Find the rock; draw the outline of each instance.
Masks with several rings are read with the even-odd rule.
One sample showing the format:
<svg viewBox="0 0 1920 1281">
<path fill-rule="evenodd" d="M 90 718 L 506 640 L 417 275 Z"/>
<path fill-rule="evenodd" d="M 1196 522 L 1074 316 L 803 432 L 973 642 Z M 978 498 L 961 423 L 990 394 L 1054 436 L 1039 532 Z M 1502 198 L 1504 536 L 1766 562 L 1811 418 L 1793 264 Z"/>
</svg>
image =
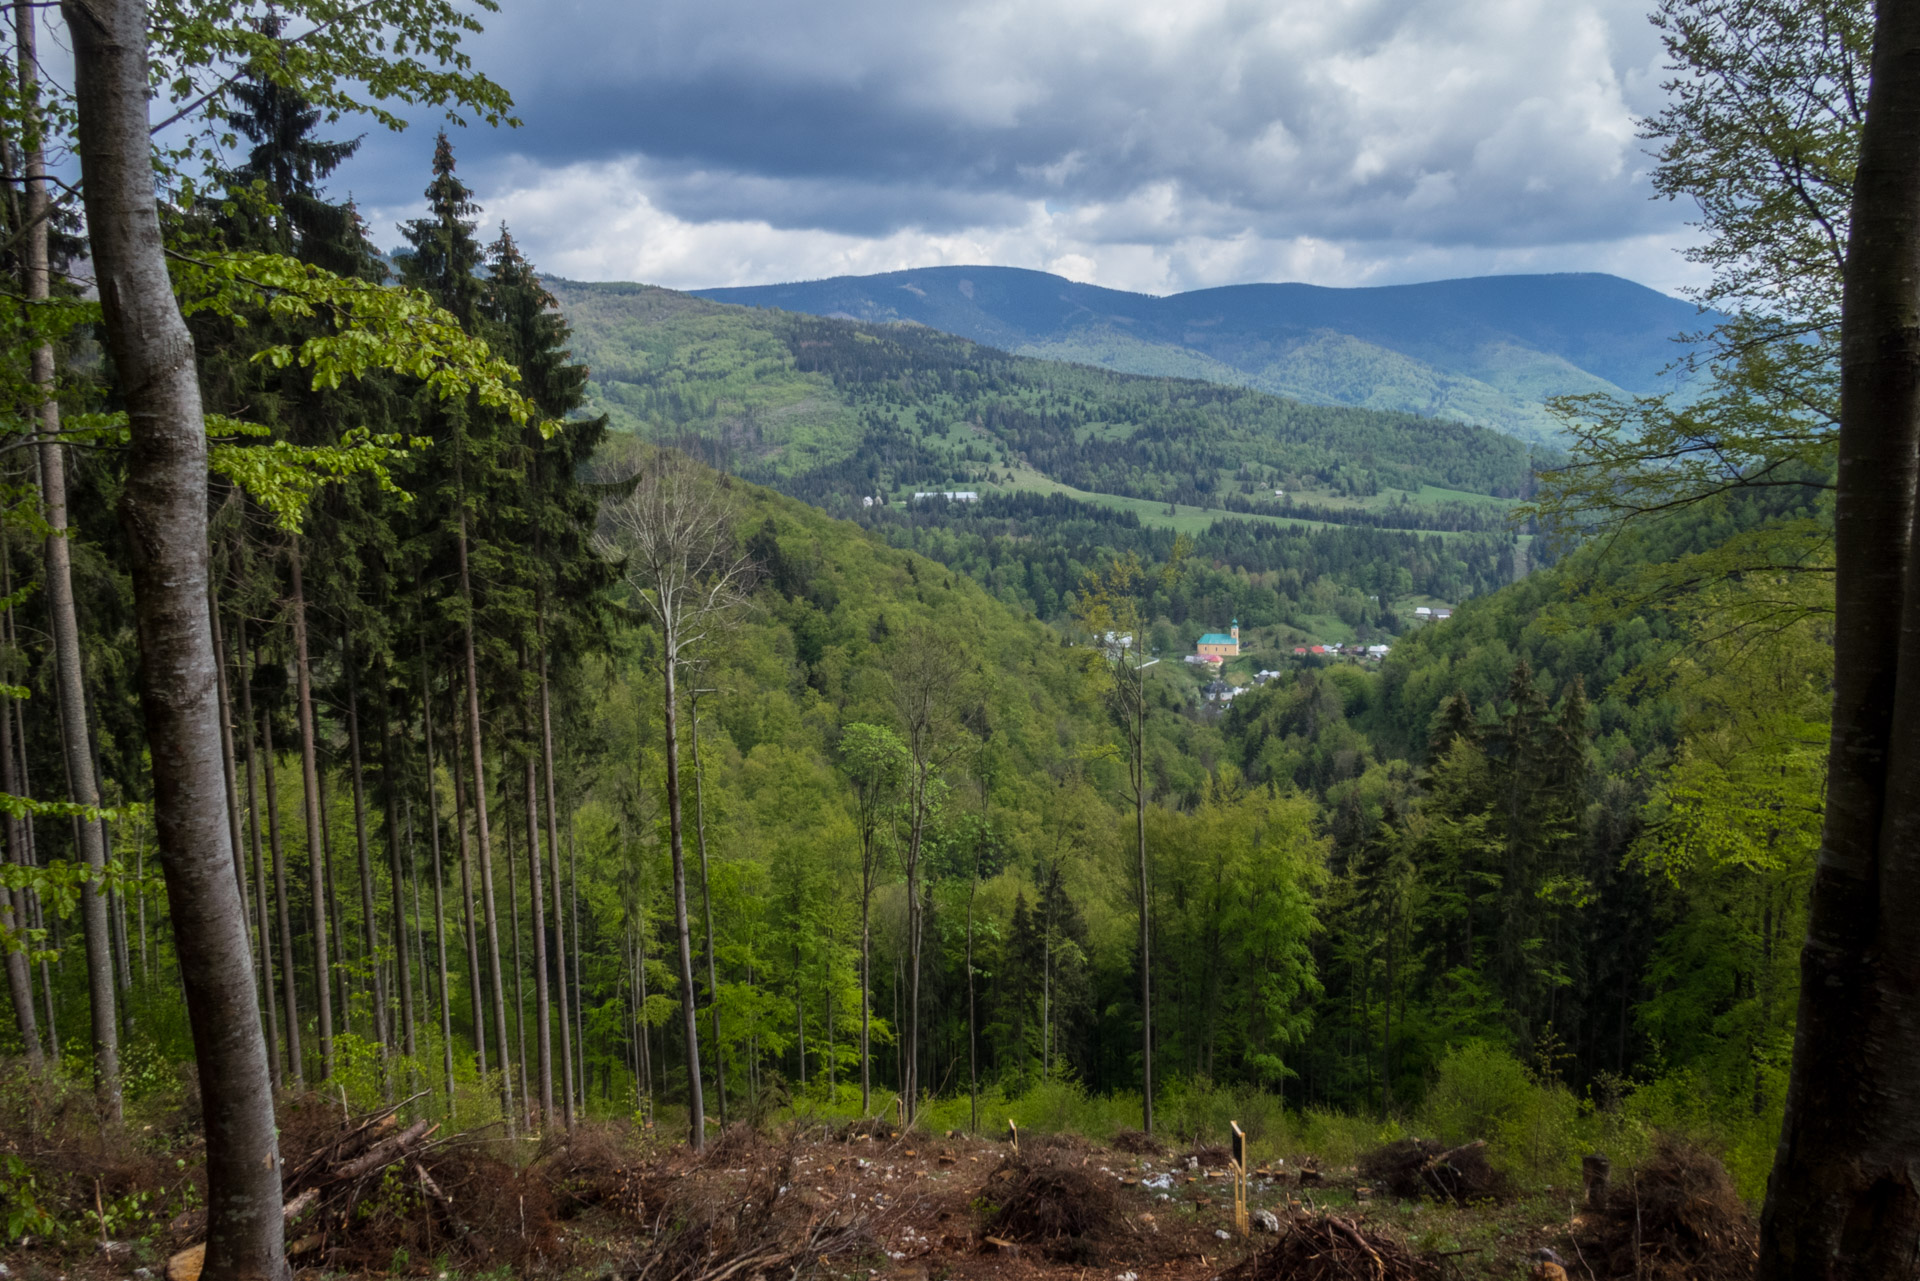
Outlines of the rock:
<svg viewBox="0 0 1920 1281">
<path fill-rule="evenodd" d="M 1253 1212 L 1252 1219 L 1255 1230 L 1259 1232 L 1277 1234 L 1281 1228 L 1278 1217 L 1270 1210 L 1261 1209 Z"/>
<path fill-rule="evenodd" d="M 183 1250 L 169 1258 L 166 1267 L 166 1281 L 198 1281 L 204 1266 L 206 1247 L 205 1243 L 200 1243 Z"/>
<path fill-rule="evenodd" d="M 1198 1158 L 1190 1156 L 1186 1160 L 1186 1169 L 1190 1171 L 1195 1171 L 1201 1168 Z"/>
<path fill-rule="evenodd" d="M 1224 1229 L 1216 1229 L 1214 1235 L 1221 1240 L 1230 1240 L 1232 1234 Z"/>
</svg>

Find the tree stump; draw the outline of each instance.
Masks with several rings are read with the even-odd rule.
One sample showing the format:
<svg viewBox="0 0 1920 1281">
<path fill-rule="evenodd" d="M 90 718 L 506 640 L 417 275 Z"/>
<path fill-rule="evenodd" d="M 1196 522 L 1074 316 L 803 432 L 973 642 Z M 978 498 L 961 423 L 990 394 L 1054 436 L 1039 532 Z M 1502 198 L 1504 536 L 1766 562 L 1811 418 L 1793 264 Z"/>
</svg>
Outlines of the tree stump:
<svg viewBox="0 0 1920 1281">
<path fill-rule="evenodd" d="M 1582 1158 L 1582 1173 L 1585 1190 L 1585 1202 L 1588 1209 L 1597 1211 L 1604 1210 L 1610 1186 L 1611 1161 L 1603 1155 L 1595 1153 Z"/>
</svg>

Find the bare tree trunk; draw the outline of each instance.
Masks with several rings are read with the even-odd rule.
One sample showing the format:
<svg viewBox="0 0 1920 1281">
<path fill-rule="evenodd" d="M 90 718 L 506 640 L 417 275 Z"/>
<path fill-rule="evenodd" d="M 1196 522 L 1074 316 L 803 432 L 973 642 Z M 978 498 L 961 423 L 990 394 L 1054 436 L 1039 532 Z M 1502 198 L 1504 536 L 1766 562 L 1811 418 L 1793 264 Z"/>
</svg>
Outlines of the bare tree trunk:
<svg viewBox="0 0 1920 1281">
<path fill-rule="evenodd" d="M 647 1035 L 648 1028 L 644 1020 L 647 1001 L 646 952 L 644 919 L 642 915 L 640 927 L 635 934 L 637 984 L 640 1008 L 636 1016 L 636 1033 L 639 1043 L 639 1055 L 644 1089 L 648 1106 L 647 1116 L 651 1119 L 654 1090 L 650 1042 Z"/>
<path fill-rule="evenodd" d="M 587 1104 L 588 1092 L 587 1054 L 584 1033 L 583 994 L 583 979 L 581 966 L 577 856 L 574 838 L 573 822 L 570 815 L 568 827 L 569 889 L 573 955 L 573 981 L 572 1006 L 574 1022 L 574 1043 L 578 1048 L 576 1062 L 578 1066 L 579 1107 L 584 1110 Z"/>
<path fill-rule="evenodd" d="M 1920 738 L 1920 551 L 1915 524 L 1920 442 L 1920 5 L 1876 4 L 1872 76 L 1855 180 L 1842 302 L 1836 538 L 1834 707 L 1823 840 L 1809 903 L 1793 1063 L 1783 1128 L 1762 1217 L 1759 1281 L 1909 1281 L 1920 1276 L 1920 1093 L 1914 1090 L 1914 1066 L 1920 1059 Z"/>
<path fill-rule="evenodd" d="M 46 1017 L 48 1050 L 54 1065 L 59 1066 L 63 1056 L 63 1047 L 57 1032 L 58 1012 L 53 979 L 54 966 L 43 957 L 40 968 L 42 992 Z M 9 731 L 17 734 L 20 796 L 31 798 L 32 792 L 26 750 L 27 739 L 22 702 L 14 701 Z M 21 822 L 27 866 L 38 866 L 35 827 L 30 817 Z M 29 890 L 26 895 L 26 905 L 32 915 L 31 928 L 46 931 L 47 923 L 43 906 L 36 892 Z M 12 638 L 14 646 L 18 648 L 17 632 Z"/>
<path fill-rule="evenodd" d="M 678 960 L 688 1082 L 690 1144 L 695 1152 L 704 1151 L 705 1134 L 704 1107 L 694 986 L 684 850 L 679 758 L 677 703 L 673 638 L 669 636 L 664 671 L 664 701 L 666 752 L 666 780 Z"/>
<path fill-rule="evenodd" d="M 1144 821 L 1145 801 L 1144 766 L 1144 676 L 1136 672 L 1135 676 L 1141 683 L 1137 690 L 1137 719 L 1133 740 L 1132 770 L 1135 798 L 1138 893 L 1139 897 L 1139 948 L 1141 972 L 1143 1132 L 1151 1137 L 1153 1130 L 1153 1050 L 1150 925 L 1150 884 Z"/>
<path fill-rule="evenodd" d="M 860 980 L 861 992 L 861 1020 L 860 1043 L 862 1112 L 863 1117 L 871 1113 L 870 1040 L 871 941 L 870 918 L 871 881 L 863 884 L 861 907 Z"/>
<path fill-rule="evenodd" d="M 243 919 L 250 919 L 252 914 L 245 871 L 245 860 L 238 786 L 236 753 L 232 728 L 232 707 L 226 670 L 224 637 L 220 619 L 218 589 L 209 579 L 208 607 L 215 658 L 216 687 L 223 770 L 225 775 L 231 846 L 234 857 L 234 877 L 242 898 Z"/>
<path fill-rule="evenodd" d="M 483 988 L 479 945 L 479 930 L 475 905 L 477 879 L 475 875 L 465 813 L 465 781 L 459 769 L 451 770 L 454 790 L 467 954 L 470 973 L 470 1003 L 472 1014 L 472 1027 L 478 1070 L 483 1082 L 488 1072 L 486 1021 L 483 1002 Z"/>
<path fill-rule="evenodd" d="M 8 987 L 29 1073 L 37 1075 L 43 1070 L 45 1062 L 41 1047 L 34 1010 L 31 969 L 26 950 L 5 950 Z M 10 709 L 4 726 L 0 726 L 0 789 L 13 796 L 22 795 L 15 765 Z M 10 934 L 27 929 L 25 896 L 0 890 L 0 934 Z M 25 825 L 22 819 L 10 812 L 0 817 L 10 861 L 22 867 L 27 865 Z"/>
<path fill-rule="evenodd" d="M 275 751 L 271 734 L 271 715 L 263 712 L 261 719 L 264 777 L 267 799 L 270 845 L 274 866 L 274 877 L 281 955 L 282 1000 L 285 1014 L 288 1069 L 296 1088 L 304 1088 L 305 1072 L 300 1015 L 297 991 L 297 972 L 286 864 L 277 804 L 278 791 L 275 774 Z"/>
<path fill-rule="evenodd" d="M 45 518 L 51 531 L 45 541 L 45 592 L 63 748 L 72 802 L 93 808 L 102 805 L 98 782 L 89 752 L 82 658 L 72 579 L 60 411 L 56 396 L 54 355 L 51 343 L 38 343 L 30 352 L 30 376 L 39 394 L 39 459 Z M 122 1111 L 112 948 L 108 906 L 99 878 L 107 858 L 100 826 L 84 820 L 76 825 L 80 859 L 93 875 L 81 896 L 94 1050 L 95 1085 L 100 1107 L 112 1124 L 120 1123 Z M 15 0 L 19 86 L 30 104 L 25 141 L 26 244 L 25 290 L 29 305 L 49 299 L 51 280 L 44 148 L 37 116 L 38 71 L 35 7 L 24 0 Z M 101 102 L 92 105 L 96 131 Z M 131 228 L 116 228 L 125 237 Z"/>
<path fill-rule="evenodd" d="M 196 1053 L 207 1151 L 208 1211 L 207 1274 L 211 1279 L 285 1277 L 280 1178 L 272 1091 L 252 981 L 247 928 L 221 813 L 224 795 L 212 644 L 207 615 L 206 438 L 190 337 L 172 295 L 155 204 L 148 113 L 150 85 L 145 56 L 146 13 L 139 0 L 74 0 L 64 5 L 74 56 L 80 151 L 89 237 L 103 304 L 107 342 L 127 400 L 131 427 L 122 516 L 128 539 L 142 675 L 142 706 L 151 755 L 155 821 L 173 921 L 192 923 L 174 936 Z"/>
<path fill-rule="evenodd" d="M 237 615 L 235 641 L 235 675 L 239 687 L 242 719 L 245 724 L 247 823 L 253 869 L 256 948 L 263 1022 L 266 1035 L 270 1078 L 274 1090 L 280 1090 L 283 1080 L 272 955 L 273 937 L 270 929 L 267 888 L 260 833 L 253 709 L 251 695 L 252 674 L 247 663 L 245 618 Z M 143 972 L 145 965 L 145 930 L 142 926 Z"/>
<path fill-rule="evenodd" d="M 541 758 L 544 776 L 547 839 L 553 891 L 553 930 L 556 970 L 554 991 L 558 1006 L 558 1019 L 561 1036 L 561 1062 L 563 1081 L 563 1122 L 570 1130 L 575 1125 L 573 1079 L 573 1035 L 569 1024 L 568 1005 L 567 935 L 565 930 L 562 898 L 552 729 L 547 658 L 543 647 L 539 661 L 539 686 L 541 733 Z"/>
<path fill-rule="evenodd" d="M 326 841 L 317 757 L 316 727 L 313 707 L 300 543 L 295 535 L 289 549 L 292 627 L 295 649 L 296 678 L 312 912 L 313 961 L 317 1008 L 317 1034 L 320 1058 L 320 1080 L 333 1076 L 333 1012 L 328 935 L 329 882 Z"/>
<path fill-rule="evenodd" d="M 383 972 L 379 959 L 376 904 L 367 829 L 356 668 L 348 639 L 343 629 L 340 655 L 347 686 L 347 721 L 356 847 L 372 1013 L 373 1035 L 384 1056 L 392 1045 Z"/>
<path fill-rule="evenodd" d="M 521 941 L 517 879 L 512 847 L 512 830 L 510 824 L 504 832 L 505 858 L 508 875 L 508 906 L 515 1001 L 513 1006 L 516 1049 L 516 1068 L 519 1074 L 520 1094 L 527 1124 L 530 1130 L 535 1125 L 533 1100 L 528 1090 L 525 1013 L 524 970 L 520 947 Z"/>
<path fill-rule="evenodd" d="M 443 1041 L 443 1065 L 446 1078 L 450 1116 L 455 1104 L 455 1082 L 450 993 L 450 974 L 447 960 L 440 823 L 437 797 L 436 758 L 431 708 L 432 691 L 423 643 L 422 648 L 422 701 L 429 826 L 434 878 L 435 936 L 438 966 L 441 1026 Z"/>
<path fill-rule="evenodd" d="M 333 812 L 328 795 L 328 774 L 323 768 L 318 775 L 321 851 L 330 937 L 337 943 L 338 951 L 331 959 L 330 979 L 338 985 L 333 995 L 338 1013 L 338 1031 L 352 1031 L 353 995 L 351 977 L 355 963 L 351 951 L 353 941 L 339 903 L 336 869 L 332 861 L 331 820 Z"/>
<path fill-rule="evenodd" d="M 7 949 L 5 957 L 9 990 L 30 1074 L 38 1075 L 45 1066 L 35 1017 L 31 967 L 26 950 Z M 27 791 L 16 767 L 12 699 L 0 700 L 0 788 L 10 795 L 25 796 Z M 0 826 L 11 862 L 25 869 L 31 863 L 28 847 L 27 823 L 19 816 L 10 812 L 0 816 Z M 31 927 L 27 890 L 14 892 L 0 891 L 0 931 L 24 931 Z M 5 530 L 0 528 L 0 597 L 12 597 L 10 558 Z M 6 605 L 0 639 L 14 653 L 12 605 Z"/>
<path fill-rule="evenodd" d="M 381 684 L 382 721 L 381 726 L 384 785 L 384 809 L 392 887 L 392 928 L 400 990 L 401 1041 L 407 1058 L 413 1059 L 417 1053 L 411 942 L 409 938 L 402 889 L 404 881 L 408 880 L 402 860 L 398 810 L 401 803 L 401 773 L 387 683 L 383 677 Z M 414 886 L 417 919 L 417 881 Z"/>
<path fill-rule="evenodd" d="M 980 1128 L 977 1049 L 977 1010 L 975 990 L 974 943 L 974 911 L 978 882 L 976 857 L 976 874 L 970 879 L 968 901 L 966 935 L 966 956 L 968 1015 L 968 1050 L 970 1106 L 970 1128 L 977 1133 Z"/>
<path fill-rule="evenodd" d="M 698 705 L 699 690 L 690 691 L 690 743 L 694 775 L 696 808 L 696 831 L 703 903 L 706 964 L 713 1043 L 711 1048 L 720 1124 L 724 1127 L 728 1122 L 727 1103 L 722 1054 L 712 904 L 709 877 L 709 863 L 704 830 L 703 774 L 700 752 Z"/>
<path fill-rule="evenodd" d="M 534 1023 L 534 1046 L 540 1057 L 540 1124 L 545 1125 L 553 1116 L 553 1004 L 547 988 L 547 899 L 541 878 L 540 857 L 540 779 L 531 744 L 526 759 L 526 888 L 528 892 L 528 908 L 534 917 Z M 559 882 L 555 882 L 555 916 L 559 916 Z"/>
<path fill-rule="evenodd" d="M 527 830 L 531 920 L 534 969 L 536 1031 L 541 1125 L 546 1125 L 553 1115 L 553 1089 L 551 1027 L 551 1003 L 549 994 L 544 901 L 539 822 L 537 769 L 534 755 L 530 750 L 524 761 L 525 821 Z M 516 923 L 516 949 L 518 932 Z"/>
<path fill-rule="evenodd" d="M 472 618 L 473 600 L 468 559 L 466 518 L 464 511 L 460 514 L 457 546 L 462 595 L 468 606 L 463 632 L 465 655 L 468 741 L 474 801 L 476 837 L 488 936 L 488 952 L 491 964 L 497 1050 L 502 1074 L 503 1115 L 510 1138 L 515 1132 L 511 1071 L 507 1040 L 505 994 L 501 970 L 498 923 L 493 888 L 491 849 L 479 705 L 477 662 Z"/>
</svg>

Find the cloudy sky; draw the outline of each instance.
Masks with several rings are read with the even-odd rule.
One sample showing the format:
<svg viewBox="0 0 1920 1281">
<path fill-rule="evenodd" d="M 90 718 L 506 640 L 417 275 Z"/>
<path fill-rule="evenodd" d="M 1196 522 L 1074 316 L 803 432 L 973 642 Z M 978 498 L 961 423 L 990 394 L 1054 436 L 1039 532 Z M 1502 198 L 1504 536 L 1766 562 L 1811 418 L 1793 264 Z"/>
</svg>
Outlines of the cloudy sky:
<svg viewBox="0 0 1920 1281">
<path fill-rule="evenodd" d="M 1635 121 L 1659 103 L 1662 55 L 1640 0 L 683 0 L 507 0 L 473 47 L 477 62 L 514 94 L 525 128 L 458 132 L 460 168 L 494 222 L 505 218 L 541 268 L 580 279 L 633 279 L 679 287 L 761 283 L 937 264 L 984 263 L 1040 268 L 1101 285 L 1159 293 L 1236 282 L 1387 283 L 1496 272 L 1605 270 L 1671 291 L 1697 278 L 1675 249 L 1687 242 L 1687 208 L 1652 199 Z M 398 219 L 418 213 L 435 121 L 423 115 L 407 135 L 374 135 L 334 185 L 352 189 L 387 244 Z"/>
</svg>

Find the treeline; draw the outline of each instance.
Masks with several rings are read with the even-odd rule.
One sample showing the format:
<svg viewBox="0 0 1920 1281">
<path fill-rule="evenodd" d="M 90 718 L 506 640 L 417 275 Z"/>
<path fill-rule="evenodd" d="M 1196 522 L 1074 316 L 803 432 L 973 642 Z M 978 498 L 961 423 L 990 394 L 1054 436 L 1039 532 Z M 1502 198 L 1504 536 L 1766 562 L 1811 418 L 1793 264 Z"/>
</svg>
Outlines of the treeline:
<svg viewBox="0 0 1920 1281">
<path fill-rule="evenodd" d="M 1414 594 L 1455 601 L 1496 589 L 1516 577 L 1516 544 L 1509 534 L 1449 537 L 1353 527 L 1321 528 L 1223 517 L 1183 545 L 1184 571 L 1175 582 L 1153 585 L 1142 607 L 1149 618 L 1165 619 L 1172 630 L 1154 642 L 1160 653 L 1184 649 L 1191 639 L 1178 629 L 1237 617 L 1250 626 L 1287 625 L 1311 636 L 1318 618 L 1333 616 L 1371 636 L 1397 633 L 1405 622 L 1392 614 L 1392 601 Z M 1144 526 L 1136 514 L 1056 494 L 988 493 L 971 503 L 923 502 L 862 509 L 856 519 L 892 543 L 965 572 L 1000 599 L 1053 622 L 1066 620 L 1088 576 L 1128 551 L 1156 564 L 1173 558 L 1177 536 L 1171 529 Z"/>
</svg>

